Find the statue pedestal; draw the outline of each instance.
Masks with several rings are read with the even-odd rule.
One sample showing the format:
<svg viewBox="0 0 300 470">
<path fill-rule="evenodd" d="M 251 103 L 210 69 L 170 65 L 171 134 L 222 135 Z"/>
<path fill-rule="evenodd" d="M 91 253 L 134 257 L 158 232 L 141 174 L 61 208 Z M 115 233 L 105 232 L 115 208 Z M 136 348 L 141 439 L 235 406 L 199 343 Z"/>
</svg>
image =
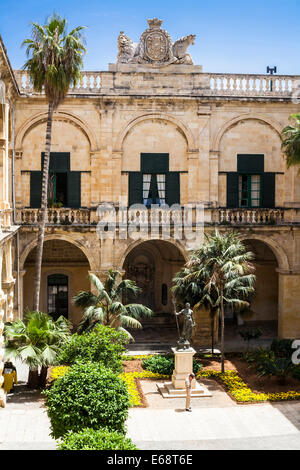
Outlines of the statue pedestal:
<svg viewBox="0 0 300 470">
<path fill-rule="evenodd" d="M 191 346 L 189 349 L 182 350 L 178 350 L 175 348 L 171 348 L 175 355 L 175 368 L 173 372 L 172 378 L 172 382 L 165 382 L 162 384 L 157 384 L 158 389 L 164 398 L 184 398 L 186 395 L 186 390 L 185 381 L 188 375 L 193 372 L 193 357 L 196 352 Z M 195 379 L 192 381 L 191 396 L 194 397 L 202 397 L 213 396 L 204 385 L 200 385 Z"/>
<path fill-rule="evenodd" d="M 193 372 L 193 357 L 196 352 L 191 346 L 189 349 L 178 350 L 175 348 L 171 348 L 175 356 L 175 368 L 173 372 L 172 379 L 172 383 L 175 389 L 185 389 L 185 380 L 188 375 Z"/>
</svg>

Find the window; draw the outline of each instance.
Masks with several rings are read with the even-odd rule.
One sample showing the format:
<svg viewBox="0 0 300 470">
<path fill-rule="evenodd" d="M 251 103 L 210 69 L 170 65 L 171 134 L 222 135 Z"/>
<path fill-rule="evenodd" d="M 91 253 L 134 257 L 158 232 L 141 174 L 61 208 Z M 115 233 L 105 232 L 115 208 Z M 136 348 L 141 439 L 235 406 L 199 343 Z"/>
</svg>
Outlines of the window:
<svg viewBox="0 0 300 470">
<path fill-rule="evenodd" d="M 253 208 L 261 206 L 261 175 L 239 175 L 239 207 L 244 208 Z"/>
<path fill-rule="evenodd" d="M 81 205 L 81 172 L 77 171 L 70 171 L 70 153 L 56 152 L 51 152 L 50 155 L 48 193 L 48 202 L 49 206 L 67 207 L 74 208 L 79 208 Z M 42 171 L 32 171 L 30 175 L 30 207 L 35 208 L 41 208 Z M 42 153 L 41 162 L 41 168 L 43 168 L 44 157 L 44 153 Z"/>
<path fill-rule="evenodd" d="M 180 172 L 169 172 L 169 154 L 141 154 L 141 172 L 129 172 L 129 198 L 128 205 L 130 206 L 134 204 L 143 204 L 148 207 L 154 204 L 162 205 L 166 204 L 171 205 L 180 203 Z"/>
<path fill-rule="evenodd" d="M 48 203 L 49 206 L 54 205 L 62 206 L 63 207 L 67 207 L 68 195 L 67 189 L 68 187 L 68 173 L 50 173 L 49 178 L 48 186 L 49 186 L 48 192 L 49 196 Z"/>
<path fill-rule="evenodd" d="M 164 306 L 167 305 L 168 301 L 168 289 L 167 284 L 163 283 L 162 286 L 162 299 L 161 301 Z"/>
<path fill-rule="evenodd" d="M 143 174 L 143 204 L 146 206 L 150 206 L 154 204 L 162 205 L 166 203 L 165 195 L 166 193 L 166 174 Z"/>
<path fill-rule="evenodd" d="M 276 173 L 270 172 L 265 172 L 264 158 L 264 154 L 237 154 L 237 172 L 227 172 L 227 208 L 274 208 L 275 206 Z"/>
<path fill-rule="evenodd" d="M 68 318 L 68 276 L 61 274 L 55 274 L 48 276 L 48 294 L 47 298 L 48 302 L 48 312 L 53 318 L 55 320 L 61 316 Z"/>
</svg>

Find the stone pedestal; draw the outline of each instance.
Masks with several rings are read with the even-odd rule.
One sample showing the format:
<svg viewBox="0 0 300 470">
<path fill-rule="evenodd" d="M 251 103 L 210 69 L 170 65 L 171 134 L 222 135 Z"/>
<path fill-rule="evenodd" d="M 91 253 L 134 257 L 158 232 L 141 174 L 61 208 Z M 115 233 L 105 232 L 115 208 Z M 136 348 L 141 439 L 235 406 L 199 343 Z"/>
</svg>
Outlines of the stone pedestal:
<svg viewBox="0 0 300 470">
<path fill-rule="evenodd" d="M 171 348 L 175 356 L 175 368 L 173 372 L 172 379 L 172 383 L 175 389 L 185 389 L 185 380 L 188 375 L 193 372 L 193 357 L 196 352 L 193 348 L 191 348 L 184 350 L 178 350 L 175 348 Z M 194 388 L 196 384 L 192 385 L 192 388 Z"/>
<path fill-rule="evenodd" d="M 196 352 L 191 346 L 189 349 L 182 350 L 178 350 L 175 348 L 171 348 L 175 356 L 175 368 L 173 372 L 172 378 L 172 382 L 165 382 L 162 384 L 157 384 L 158 389 L 164 398 L 184 398 L 186 395 L 186 390 L 185 381 L 188 375 L 193 372 L 193 357 Z M 192 382 L 191 392 L 191 396 L 200 397 L 204 397 L 211 396 L 211 394 L 205 386 L 201 385 L 194 379 Z"/>
</svg>

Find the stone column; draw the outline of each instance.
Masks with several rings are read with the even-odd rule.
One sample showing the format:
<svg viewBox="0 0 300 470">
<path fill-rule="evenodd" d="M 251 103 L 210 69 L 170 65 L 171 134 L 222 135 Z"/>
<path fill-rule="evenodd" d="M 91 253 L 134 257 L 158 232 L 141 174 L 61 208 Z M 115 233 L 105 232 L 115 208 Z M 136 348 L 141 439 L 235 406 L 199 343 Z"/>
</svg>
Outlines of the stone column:
<svg viewBox="0 0 300 470">
<path fill-rule="evenodd" d="M 2 375 L 4 364 L 4 338 L 3 334 L 5 317 L 6 297 L 1 287 L 2 283 L 2 274 L 3 252 L 3 245 L 0 248 L 0 406 L 4 407 L 6 403 L 6 395 L 2 387 L 4 379 Z"/>
<path fill-rule="evenodd" d="M 198 308 L 194 308 L 194 317 L 196 325 L 194 331 L 192 340 L 192 344 L 196 346 L 206 347 L 210 347 L 212 343 L 212 323 L 213 323 L 214 337 L 214 344 L 218 343 L 218 314 L 216 313 L 214 317 L 213 322 L 209 310 L 202 306 Z"/>
<path fill-rule="evenodd" d="M 2 386 L 4 379 L 2 374 L 4 365 L 4 338 L 3 334 L 4 326 L 4 322 L 6 297 L 1 288 L 0 290 L 0 407 L 4 407 L 6 403 L 6 395 L 4 390 Z"/>
<path fill-rule="evenodd" d="M 93 207 L 97 207 L 99 203 L 100 199 L 101 183 L 100 178 L 101 178 L 100 174 L 101 170 L 100 165 L 101 167 L 101 151 L 95 151 L 91 152 L 91 186 L 90 184 L 91 190 L 91 206 Z"/>
<path fill-rule="evenodd" d="M 278 334 L 279 338 L 283 338 L 300 339 L 300 271 L 288 273 L 278 269 L 279 277 L 278 308 Z"/>
<path fill-rule="evenodd" d="M 219 198 L 218 191 L 218 181 L 219 177 L 218 172 L 218 165 L 219 153 L 220 152 L 211 150 L 210 152 L 209 159 L 209 183 L 210 187 L 209 191 L 210 197 L 210 202 L 214 202 L 214 205 L 218 205 Z"/>
</svg>

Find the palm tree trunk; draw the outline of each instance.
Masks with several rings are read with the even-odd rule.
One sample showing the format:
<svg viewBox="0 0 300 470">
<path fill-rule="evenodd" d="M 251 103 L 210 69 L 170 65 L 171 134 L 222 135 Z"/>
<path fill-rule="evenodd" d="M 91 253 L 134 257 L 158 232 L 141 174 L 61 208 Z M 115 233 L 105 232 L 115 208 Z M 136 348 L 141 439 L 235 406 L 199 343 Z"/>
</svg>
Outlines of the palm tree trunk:
<svg viewBox="0 0 300 470">
<path fill-rule="evenodd" d="M 221 372 L 223 373 L 225 372 L 225 368 L 224 361 L 225 363 L 224 352 L 224 309 L 223 296 L 223 292 L 221 291 L 221 332 Z"/>
<path fill-rule="evenodd" d="M 29 369 L 28 380 L 27 384 L 28 388 L 32 389 L 36 389 L 39 388 L 39 374 L 38 369 Z"/>
<path fill-rule="evenodd" d="M 211 312 L 210 314 L 211 316 L 211 353 L 214 354 L 214 324 L 215 314 Z"/>
<path fill-rule="evenodd" d="M 53 116 L 54 106 L 52 101 L 50 101 L 48 107 L 48 114 L 46 132 L 46 139 L 44 161 L 43 169 L 42 186 L 41 206 L 42 212 L 42 216 L 39 227 L 38 234 L 37 250 L 36 257 L 35 268 L 34 291 L 34 310 L 39 312 L 40 300 L 40 293 L 41 273 L 44 237 L 45 227 L 47 215 L 48 197 L 48 188 L 49 168 L 50 156 L 51 140 L 52 122 Z"/>
<path fill-rule="evenodd" d="M 46 384 L 48 369 L 48 367 L 46 366 L 42 366 L 41 369 L 39 377 L 39 384 L 40 388 L 45 388 Z"/>
</svg>

